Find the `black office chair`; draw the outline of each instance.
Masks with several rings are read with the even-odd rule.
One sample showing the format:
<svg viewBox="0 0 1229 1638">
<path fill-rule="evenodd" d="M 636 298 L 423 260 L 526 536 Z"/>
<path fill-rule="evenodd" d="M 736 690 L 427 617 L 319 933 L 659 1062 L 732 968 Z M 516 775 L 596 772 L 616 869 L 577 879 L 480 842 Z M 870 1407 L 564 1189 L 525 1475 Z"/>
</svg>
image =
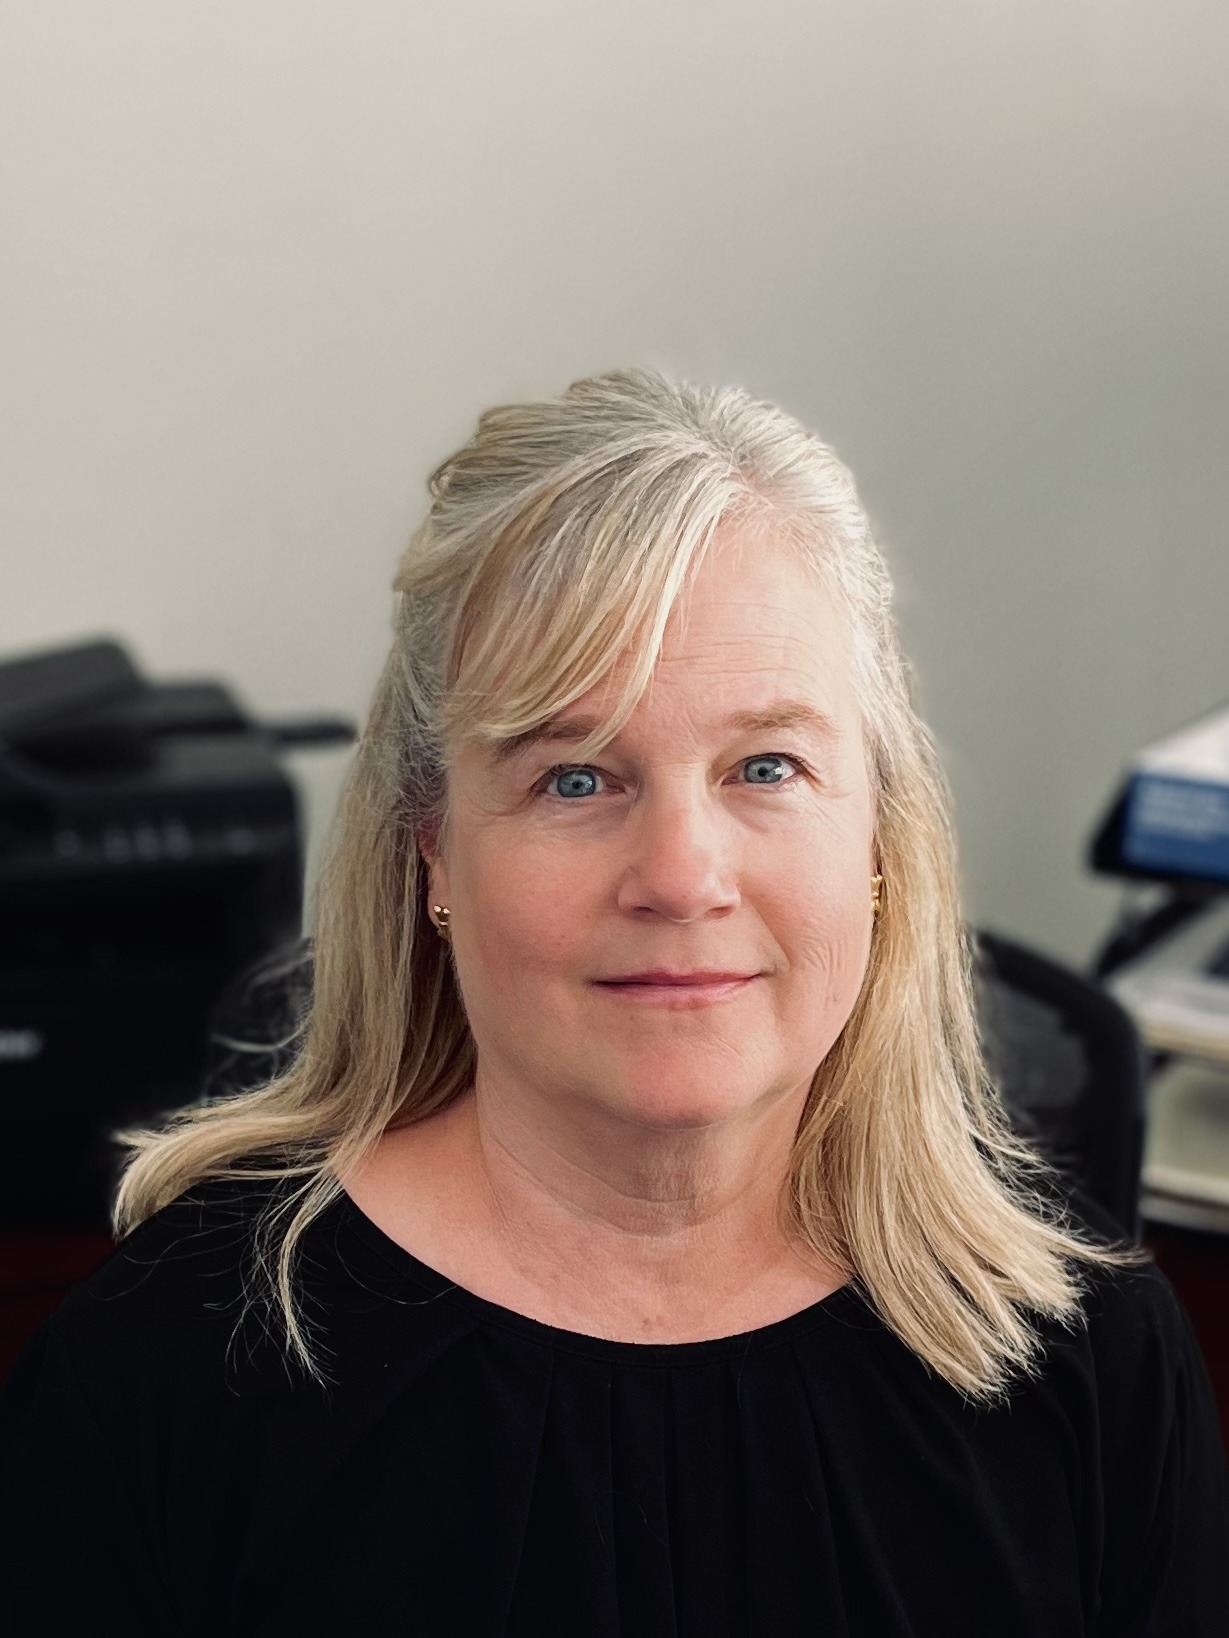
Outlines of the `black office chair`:
<svg viewBox="0 0 1229 1638">
<path fill-rule="evenodd" d="M 1012 1122 L 1067 1177 L 1108 1214 L 1133 1243 L 1140 1240 L 1139 1206 L 1145 1131 L 1145 1087 L 1148 1058 L 1136 1026 L 1121 1004 L 1095 981 L 1009 939 L 983 930 L 975 933 L 979 1028 L 983 1051 L 999 1085 Z"/>
<path fill-rule="evenodd" d="M 1131 1241 L 1139 1240 L 1139 1200 L 1144 1132 L 1145 1054 L 1133 1022 L 1118 1002 L 1091 980 L 1002 936 L 983 931 L 975 934 L 978 1017 L 983 1050 L 1002 1092 L 1013 1126 L 1031 1140 L 1056 1168 L 1108 1214 Z M 223 995 L 211 1018 L 204 1097 L 221 1098 L 264 1083 L 290 1064 L 297 1048 L 296 1032 L 311 1005 L 311 941 L 303 940 L 243 971 Z"/>
</svg>

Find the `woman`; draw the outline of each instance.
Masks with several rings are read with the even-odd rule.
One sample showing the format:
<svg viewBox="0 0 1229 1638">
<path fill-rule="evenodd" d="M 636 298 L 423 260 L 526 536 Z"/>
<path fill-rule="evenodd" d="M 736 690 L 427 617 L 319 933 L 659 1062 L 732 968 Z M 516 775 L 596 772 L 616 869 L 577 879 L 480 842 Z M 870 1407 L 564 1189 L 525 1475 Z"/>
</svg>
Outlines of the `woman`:
<svg viewBox="0 0 1229 1638">
<path fill-rule="evenodd" d="M 32 1600 L 44 1632 L 363 1633 L 598 1635 L 1222 1634 L 1229 1618 L 1226 1481 L 1208 1379 L 1186 1318 L 1163 1276 L 1013 1134 L 979 1052 L 946 791 L 932 741 L 914 714 L 890 613 L 890 583 L 846 469 L 798 422 L 738 391 L 706 392 L 630 370 L 578 383 L 558 400 L 494 410 L 431 481 L 431 508 L 400 566 L 396 635 L 343 800 L 315 908 L 313 998 L 291 1065 L 267 1084 L 134 1134 L 114 1213 L 121 1246 L 29 1345 L 4 1397 L 10 1600 Z"/>
</svg>

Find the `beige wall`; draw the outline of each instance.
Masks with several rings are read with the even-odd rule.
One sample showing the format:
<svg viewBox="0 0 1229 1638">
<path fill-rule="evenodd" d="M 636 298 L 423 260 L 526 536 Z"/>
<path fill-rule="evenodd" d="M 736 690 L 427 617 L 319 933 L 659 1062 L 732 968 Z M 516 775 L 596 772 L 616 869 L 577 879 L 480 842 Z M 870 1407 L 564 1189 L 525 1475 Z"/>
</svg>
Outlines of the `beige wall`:
<svg viewBox="0 0 1229 1638">
<path fill-rule="evenodd" d="M 0 654 L 107 630 L 127 638 L 150 673 L 224 675 L 262 713 L 321 706 L 361 714 L 387 641 L 390 577 L 432 463 L 465 436 L 481 406 L 621 362 L 646 361 L 775 396 L 828 437 L 853 467 L 889 550 L 923 709 L 938 733 L 956 789 L 970 916 L 1083 962 L 1112 914 L 1118 891 L 1083 871 L 1084 840 L 1133 748 L 1229 694 L 1223 627 L 1229 595 L 1229 9 L 1211 0 L 763 0 L 751 3 L 339 0 L 6 0 L 0 17 Z M 316 766 L 316 823 L 335 790 L 336 756 Z"/>
</svg>

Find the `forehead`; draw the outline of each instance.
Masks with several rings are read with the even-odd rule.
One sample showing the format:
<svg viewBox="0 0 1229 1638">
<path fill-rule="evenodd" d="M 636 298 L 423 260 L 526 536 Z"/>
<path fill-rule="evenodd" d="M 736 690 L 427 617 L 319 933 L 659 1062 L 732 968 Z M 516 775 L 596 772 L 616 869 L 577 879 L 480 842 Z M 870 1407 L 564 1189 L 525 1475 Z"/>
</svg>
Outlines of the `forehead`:
<svg viewBox="0 0 1229 1638">
<path fill-rule="evenodd" d="M 667 672 L 674 663 L 714 664 L 727 655 L 752 671 L 758 662 L 813 678 L 817 685 L 838 687 L 848 679 L 848 635 L 839 605 L 814 565 L 804 560 L 798 548 L 773 534 L 767 526 L 746 524 L 719 529 L 708 554 L 694 571 L 671 612 L 663 638 L 660 667 Z"/>
<path fill-rule="evenodd" d="M 635 708 L 622 737 L 634 737 L 643 726 L 702 735 L 793 729 L 826 749 L 837 749 L 855 735 L 858 714 L 849 664 L 847 632 L 836 601 L 794 549 L 761 532 L 743 530 L 720 533 L 671 611 L 650 686 Z M 495 760 L 503 764 L 535 745 L 581 740 L 602 726 L 617 696 L 616 676 L 543 723 L 492 748 Z"/>
</svg>

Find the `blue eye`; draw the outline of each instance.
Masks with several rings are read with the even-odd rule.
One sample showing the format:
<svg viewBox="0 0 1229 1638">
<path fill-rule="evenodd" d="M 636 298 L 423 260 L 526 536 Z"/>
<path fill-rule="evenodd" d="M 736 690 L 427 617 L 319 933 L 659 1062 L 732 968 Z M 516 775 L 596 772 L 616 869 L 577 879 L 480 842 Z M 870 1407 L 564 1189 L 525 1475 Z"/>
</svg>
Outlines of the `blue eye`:
<svg viewBox="0 0 1229 1638">
<path fill-rule="evenodd" d="M 557 778 L 564 776 L 570 781 L 592 781 L 601 776 L 597 770 L 586 765 L 570 764 L 557 764 L 548 769 L 541 777 L 534 788 L 545 793 L 548 786 Z M 803 765 L 797 758 L 779 753 L 764 753 L 744 760 L 743 767 L 783 762 L 788 762 L 801 769 Z M 795 779 L 769 778 L 762 779 L 756 778 L 747 782 L 765 788 L 778 788 L 796 783 Z M 574 784 L 569 796 L 557 796 L 555 800 L 570 800 L 595 793 L 588 789 L 576 789 Z"/>
<path fill-rule="evenodd" d="M 547 785 L 555 778 L 565 774 L 570 781 L 590 779 L 595 779 L 595 771 L 582 765 L 557 765 L 549 770 L 543 777 L 542 783 Z M 578 791 L 573 789 L 568 796 L 590 794 L 585 790 Z"/>
<path fill-rule="evenodd" d="M 784 757 L 774 750 L 771 750 L 760 757 L 748 757 L 742 768 L 764 768 L 765 763 L 780 762 L 793 762 L 793 757 Z M 788 785 L 789 781 L 772 775 L 772 770 L 766 778 L 754 778 L 746 782 L 750 785 Z"/>
</svg>

